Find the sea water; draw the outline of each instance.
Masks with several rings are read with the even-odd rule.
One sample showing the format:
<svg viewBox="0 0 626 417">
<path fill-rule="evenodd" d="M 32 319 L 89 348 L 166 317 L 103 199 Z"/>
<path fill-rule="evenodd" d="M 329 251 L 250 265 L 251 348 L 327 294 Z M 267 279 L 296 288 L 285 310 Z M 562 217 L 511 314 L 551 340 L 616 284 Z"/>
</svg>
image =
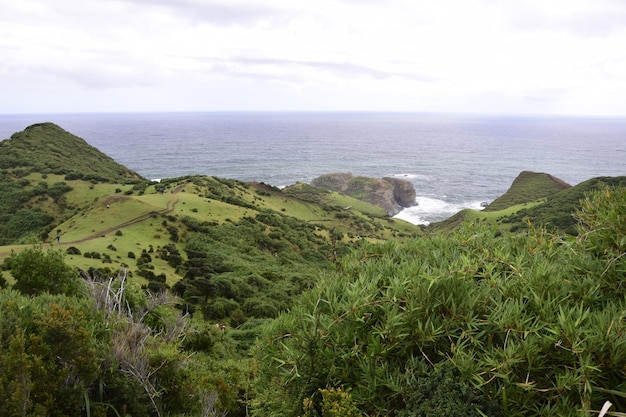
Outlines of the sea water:
<svg viewBox="0 0 626 417">
<path fill-rule="evenodd" d="M 210 175 L 247 181 L 258 181 L 281 187 L 298 182 L 308 182 L 321 174 L 341 172 L 373 177 L 392 176 L 410 181 L 417 191 L 416 205 L 401 212 L 398 217 L 419 225 L 442 220 L 467 207 L 480 209 L 482 203 L 491 201 L 505 192 L 519 173 L 525 170 L 548 173 L 573 185 L 593 177 L 626 175 L 626 118 L 604 118 L 549 116 L 496 116 L 407 113 L 164 113 L 0 115 L 0 138 L 6 138 L 34 123 L 51 122 L 80 137 L 117 161 L 149 179 L 166 178 L 195 174 Z"/>
</svg>

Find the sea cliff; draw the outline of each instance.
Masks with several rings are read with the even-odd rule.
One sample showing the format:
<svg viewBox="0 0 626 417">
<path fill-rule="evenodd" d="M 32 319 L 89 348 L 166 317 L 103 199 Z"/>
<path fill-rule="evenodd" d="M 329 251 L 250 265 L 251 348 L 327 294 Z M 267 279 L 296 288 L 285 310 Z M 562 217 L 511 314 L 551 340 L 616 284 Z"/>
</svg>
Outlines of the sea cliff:
<svg viewBox="0 0 626 417">
<path fill-rule="evenodd" d="M 412 206 L 416 204 L 416 193 L 412 184 L 408 181 L 401 179 L 389 177 L 379 178 L 374 178 L 359 176 L 353 176 L 352 173 L 333 173 L 323 175 L 314 179 L 310 184 L 316 187 L 342 193 L 358 199 L 383 208 L 391 216 L 398 214 L 404 208 Z"/>
</svg>

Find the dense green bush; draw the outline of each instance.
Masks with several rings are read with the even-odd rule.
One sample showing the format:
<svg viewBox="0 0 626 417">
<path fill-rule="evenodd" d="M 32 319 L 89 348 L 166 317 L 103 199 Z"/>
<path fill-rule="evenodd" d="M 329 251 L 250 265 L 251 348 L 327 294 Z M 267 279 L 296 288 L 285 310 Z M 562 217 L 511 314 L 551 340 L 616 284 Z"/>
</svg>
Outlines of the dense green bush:
<svg viewBox="0 0 626 417">
<path fill-rule="evenodd" d="M 407 364 L 407 373 L 404 377 L 405 381 L 401 391 L 405 408 L 398 413 L 398 417 L 438 417 L 461 416 L 471 417 L 492 416 L 503 416 L 502 411 L 496 401 L 486 399 L 485 395 L 478 389 L 462 378 L 457 369 L 451 363 L 446 361 L 425 373 L 417 371 L 412 367 L 411 363 Z M 417 364 L 419 370 L 421 364 Z"/>
<path fill-rule="evenodd" d="M 188 415 L 223 415 L 216 412 L 217 397 L 209 394 L 219 390 L 234 409 L 240 387 L 229 388 L 219 384 L 219 378 L 231 378 L 229 367 L 223 367 L 208 380 L 204 356 L 201 360 L 182 349 L 185 321 L 175 309 L 170 308 L 161 296 L 151 296 L 120 278 L 113 280 L 99 279 L 90 283 L 91 297 L 80 298 L 57 295 L 24 296 L 10 289 L 0 290 L 0 415 L 8 417 L 31 416 L 131 415 L 137 417 Z M 224 348 L 220 347 L 227 339 L 214 344 L 224 358 Z"/>
<path fill-rule="evenodd" d="M 13 288 L 27 295 L 38 295 L 43 293 L 75 295 L 79 294 L 83 285 L 76 271 L 65 263 L 62 252 L 51 249 L 45 251 L 38 246 L 17 252 L 12 252 L 9 258 L 5 261 L 15 281 Z"/>
<path fill-rule="evenodd" d="M 22 297 L 5 289 L 0 295 L 0 367 L 0 415 L 9 417 L 27 415 L 65 416 L 80 415 L 84 407 L 84 394 L 97 378 L 99 364 L 96 355 L 96 343 L 92 336 L 92 331 L 98 331 L 89 320 L 94 318 L 89 312 L 89 306 L 61 296 L 54 297 L 48 296 L 33 299 Z"/>
<path fill-rule="evenodd" d="M 33 240 L 38 241 L 39 234 L 42 234 L 46 227 L 51 225 L 54 220 L 52 216 L 38 208 L 31 208 L 29 209 L 22 209 L 9 216 L 5 219 L 0 219 L 0 245 L 5 245 L 12 244 L 19 240 L 25 240 L 24 237 L 30 235 Z"/>
<path fill-rule="evenodd" d="M 435 236 L 402 244 L 392 241 L 377 245 L 367 244 L 340 260 L 337 273 L 327 275 L 294 303 L 294 307 L 269 325 L 256 353 L 259 369 L 254 387 L 253 415 L 294 416 L 302 414 L 303 399 L 319 400 L 314 393 L 329 387 L 349 389 L 359 410 L 371 416 L 403 415 L 446 415 L 452 405 L 463 415 L 476 413 L 513 416 L 557 415 L 576 416 L 601 408 L 605 400 L 611 400 L 617 410 L 626 410 L 626 320 L 625 251 L 626 241 L 626 197 L 624 189 L 616 188 L 592 194 L 578 214 L 580 239 L 570 239 L 533 229 L 526 235 L 501 236 L 489 227 L 467 224 L 449 237 Z M 448 400 L 424 402 L 428 392 L 441 383 L 447 384 Z"/>
<path fill-rule="evenodd" d="M 71 246 L 67 248 L 66 253 L 69 255 L 81 255 L 81 251 L 77 248 L 75 246 Z"/>
</svg>

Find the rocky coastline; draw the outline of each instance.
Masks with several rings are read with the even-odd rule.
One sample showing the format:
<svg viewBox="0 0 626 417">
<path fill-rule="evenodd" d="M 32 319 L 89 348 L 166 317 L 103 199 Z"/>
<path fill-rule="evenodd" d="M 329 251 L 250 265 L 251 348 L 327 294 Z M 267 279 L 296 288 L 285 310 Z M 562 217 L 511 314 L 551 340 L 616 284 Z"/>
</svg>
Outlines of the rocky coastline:
<svg viewBox="0 0 626 417">
<path fill-rule="evenodd" d="M 416 192 L 410 181 L 391 177 L 375 178 L 360 176 L 354 176 L 351 172 L 346 173 L 332 173 L 323 175 L 312 180 L 311 185 L 322 189 L 339 192 L 355 198 L 383 208 L 387 212 L 389 216 L 393 216 L 399 213 L 402 209 L 416 205 Z"/>
</svg>

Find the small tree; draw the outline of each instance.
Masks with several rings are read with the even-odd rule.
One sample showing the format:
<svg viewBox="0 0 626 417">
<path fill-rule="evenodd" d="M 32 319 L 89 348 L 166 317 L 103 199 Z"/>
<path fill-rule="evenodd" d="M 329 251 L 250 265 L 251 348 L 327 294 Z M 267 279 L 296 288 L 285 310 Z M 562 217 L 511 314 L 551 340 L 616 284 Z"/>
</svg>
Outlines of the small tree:
<svg viewBox="0 0 626 417">
<path fill-rule="evenodd" d="M 59 251 L 51 249 L 44 252 L 40 245 L 25 249 L 20 252 L 13 251 L 7 261 L 8 266 L 15 281 L 14 288 L 23 294 L 33 296 L 47 292 L 53 294 L 78 295 L 81 285 L 79 274 L 64 262 L 64 255 Z"/>
</svg>

